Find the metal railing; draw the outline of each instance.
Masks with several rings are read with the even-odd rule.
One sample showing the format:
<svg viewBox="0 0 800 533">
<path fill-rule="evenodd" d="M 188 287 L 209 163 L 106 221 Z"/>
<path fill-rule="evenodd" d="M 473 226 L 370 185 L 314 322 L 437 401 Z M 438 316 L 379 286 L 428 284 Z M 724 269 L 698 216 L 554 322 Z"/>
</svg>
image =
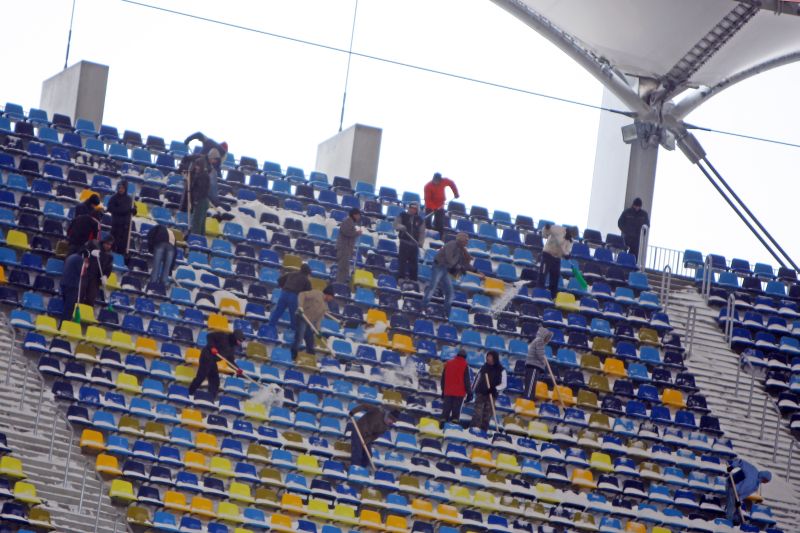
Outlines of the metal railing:
<svg viewBox="0 0 800 533">
<path fill-rule="evenodd" d="M 661 279 L 659 297 L 664 313 L 668 313 L 668 311 L 672 280 L 672 269 L 670 265 L 665 265 Z"/>
<path fill-rule="evenodd" d="M 639 245 L 637 252 L 637 267 L 640 271 L 644 271 L 646 267 L 646 260 L 648 248 L 649 234 L 649 225 L 644 225 L 640 228 Z"/>
</svg>

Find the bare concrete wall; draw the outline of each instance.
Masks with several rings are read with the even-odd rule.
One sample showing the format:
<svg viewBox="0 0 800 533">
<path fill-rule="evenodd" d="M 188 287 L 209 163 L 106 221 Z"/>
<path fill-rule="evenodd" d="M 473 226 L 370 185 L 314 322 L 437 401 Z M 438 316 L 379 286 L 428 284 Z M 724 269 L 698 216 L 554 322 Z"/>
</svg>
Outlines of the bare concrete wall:
<svg viewBox="0 0 800 533">
<path fill-rule="evenodd" d="M 73 122 L 78 118 L 84 118 L 93 121 L 97 128 L 102 123 L 109 68 L 108 66 L 98 64 L 86 61 L 81 61 L 48 79 L 43 82 L 40 103 L 40 107 L 50 114 L 57 113 L 69 116 Z"/>
<path fill-rule="evenodd" d="M 356 124 L 319 144 L 315 169 L 328 175 L 331 179 L 336 176 L 348 177 L 354 185 L 358 181 L 376 185 L 382 132 L 380 128 Z"/>
</svg>

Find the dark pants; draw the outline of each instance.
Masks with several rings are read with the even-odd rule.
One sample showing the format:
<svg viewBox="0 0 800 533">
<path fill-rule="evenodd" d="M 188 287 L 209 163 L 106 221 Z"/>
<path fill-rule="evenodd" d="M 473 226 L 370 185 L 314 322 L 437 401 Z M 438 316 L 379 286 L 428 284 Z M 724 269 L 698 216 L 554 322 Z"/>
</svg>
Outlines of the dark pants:
<svg viewBox="0 0 800 533">
<path fill-rule="evenodd" d="M 205 235 L 206 214 L 209 207 L 209 202 L 208 198 L 203 198 L 193 203 L 191 210 L 190 225 L 190 233 L 197 235 Z"/>
<path fill-rule="evenodd" d="M 444 239 L 444 231 L 446 214 L 444 208 L 433 210 L 426 207 L 426 227 L 430 229 L 435 229 L 439 234 L 439 239 Z M 432 211 L 433 215 L 427 217 Z"/>
<path fill-rule="evenodd" d="M 561 259 L 553 256 L 547 252 L 542 252 L 541 257 L 540 273 L 539 275 L 538 286 L 542 288 L 549 288 L 551 295 L 554 299 L 558 289 L 558 285 L 560 277 Z"/>
<path fill-rule="evenodd" d="M 198 369 L 195 377 L 189 387 L 189 392 L 192 396 L 204 381 L 208 380 L 208 391 L 212 401 L 215 400 L 218 392 L 220 381 L 216 358 L 213 354 L 203 351 L 200 356 Z"/>
<path fill-rule="evenodd" d="M 534 399 L 536 386 L 536 383 L 539 373 L 543 370 L 535 366 L 525 364 L 524 387 L 524 396 L 530 399 Z"/>
<path fill-rule="evenodd" d="M 460 396 L 443 396 L 442 413 L 442 421 L 445 423 L 452 421 L 457 423 L 460 419 L 461 409 L 464 397 Z"/>
<path fill-rule="evenodd" d="M 305 319 L 297 315 L 295 318 L 296 323 L 294 341 L 292 348 L 292 353 L 293 357 L 296 357 L 302 343 L 305 342 L 305 351 L 308 353 L 313 355 L 315 352 L 315 335 L 313 330 L 308 325 Z"/>
<path fill-rule="evenodd" d="M 624 238 L 625 243 L 628 248 L 628 251 L 638 259 L 639 248 L 640 244 L 639 235 L 634 236 L 636 237 L 626 235 Z"/>
<path fill-rule="evenodd" d="M 368 446 L 366 451 L 362 445 L 361 441 L 355 428 L 354 429 L 351 424 L 352 431 L 351 436 L 351 465 L 366 467 L 369 467 L 369 456 L 371 455 L 371 451 Z"/>
<path fill-rule="evenodd" d="M 90 306 L 94 306 L 100 290 L 100 285 L 101 281 L 86 273 L 81 282 L 81 287 L 80 302 Z"/>
<path fill-rule="evenodd" d="M 398 258 L 398 279 L 405 278 L 415 281 L 418 279 L 418 267 L 419 247 L 414 243 L 400 239 Z"/>
<path fill-rule="evenodd" d="M 62 299 L 64 304 L 62 314 L 62 320 L 72 320 L 75 306 L 78 300 L 78 287 L 69 287 L 62 285 L 61 288 Z"/>
<path fill-rule="evenodd" d="M 113 251 L 124 256 L 127 254 L 129 230 L 131 222 L 130 221 L 117 224 L 112 224 L 111 229 L 111 234 L 114 238 Z"/>
<path fill-rule="evenodd" d="M 469 427 L 477 427 L 484 431 L 488 431 L 489 426 L 492 415 L 492 407 L 493 399 L 490 394 L 482 394 L 478 393 L 476 396 L 474 413 Z"/>
</svg>

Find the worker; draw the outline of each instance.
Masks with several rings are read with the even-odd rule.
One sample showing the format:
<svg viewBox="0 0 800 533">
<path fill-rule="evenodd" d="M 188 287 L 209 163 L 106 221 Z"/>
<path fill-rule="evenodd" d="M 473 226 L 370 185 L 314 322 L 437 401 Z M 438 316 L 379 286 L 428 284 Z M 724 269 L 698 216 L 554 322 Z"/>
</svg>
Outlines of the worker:
<svg viewBox="0 0 800 533">
<path fill-rule="evenodd" d="M 444 238 L 445 217 L 445 211 L 444 206 L 446 199 L 445 188 L 450 188 L 453 194 L 455 199 L 459 198 L 459 193 L 455 183 L 450 179 L 442 177 L 441 173 L 436 172 L 430 182 L 425 185 L 424 192 L 424 197 L 426 212 L 427 227 L 434 229 L 438 232 L 440 240 Z"/>
<path fill-rule="evenodd" d="M 208 333 L 206 340 L 206 344 L 201 351 L 197 373 L 189 388 L 189 393 L 193 396 L 204 381 L 208 380 L 208 391 L 212 402 L 216 400 L 220 382 L 219 371 L 217 365 L 218 358 L 223 358 L 235 368 L 237 376 L 241 376 L 243 372 L 234 363 L 236 349 L 242 345 L 245 339 L 244 333 L 237 328 L 231 333 L 219 331 Z"/>
<path fill-rule="evenodd" d="M 396 423 L 400 416 L 400 412 L 395 409 L 387 409 L 372 405 L 360 404 L 351 410 L 349 414 L 351 418 L 358 413 L 365 413 L 355 422 L 356 428 L 351 433 L 351 465 L 369 467 L 371 455 L 371 444 L 380 437 Z M 362 446 L 362 439 L 365 446 Z"/>
</svg>

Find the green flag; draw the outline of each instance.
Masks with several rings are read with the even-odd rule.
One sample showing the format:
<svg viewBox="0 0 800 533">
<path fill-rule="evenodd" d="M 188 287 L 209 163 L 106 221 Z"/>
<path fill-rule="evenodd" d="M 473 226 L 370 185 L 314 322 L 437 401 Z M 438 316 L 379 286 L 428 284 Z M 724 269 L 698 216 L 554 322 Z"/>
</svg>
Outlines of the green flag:
<svg viewBox="0 0 800 533">
<path fill-rule="evenodd" d="M 573 263 L 572 268 L 572 272 L 574 277 L 577 281 L 581 287 L 581 290 L 585 290 L 589 287 L 586 281 L 576 264 Z"/>
<path fill-rule="evenodd" d="M 73 322 L 75 322 L 79 324 L 81 323 L 80 304 L 76 303 L 75 306 L 73 316 Z"/>
</svg>

